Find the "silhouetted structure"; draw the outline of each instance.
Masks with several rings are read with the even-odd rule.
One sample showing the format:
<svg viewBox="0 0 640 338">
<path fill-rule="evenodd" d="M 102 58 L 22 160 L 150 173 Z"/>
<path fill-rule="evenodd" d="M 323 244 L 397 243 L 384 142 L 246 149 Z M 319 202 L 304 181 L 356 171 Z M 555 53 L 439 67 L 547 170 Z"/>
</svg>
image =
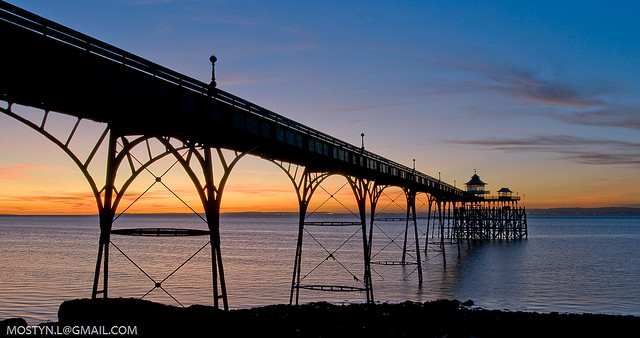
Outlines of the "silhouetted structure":
<svg viewBox="0 0 640 338">
<path fill-rule="evenodd" d="M 468 192 L 480 197 L 476 200 L 463 202 L 454 212 L 455 230 L 455 237 L 470 239 L 521 239 L 527 237 L 528 234 L 525 208 L 518 206 L 520 196 L 514 196 L 510 189 L 504 187 L 497 191 L 498 196 L 485 196 L 490 192 L 485 190 L 486 185 L 475 172 L 470 181 L 466 183 Z"/>
<path fill-rule="evenodd" d="M 146 236 L 209 236 L 209 242 L 190 257 L 209 246 L 211 250 L 214 306 L 228 308 L 228 304 L 220 244 L 220 203 L 227 179 L 240 159 L 249 154 L 274 162 L 290 178 L 298 197 L 300 220 L 290 302 L 297 303 L 300 289 L 365 292 L 367 303 L 374 300 L 370 263 L 375 211 L 380 196 L 387 187 L 395 186 L 403 188 L 407 203 L 405 242 L 402 260 L 406 264 L 407 234 L 410 228 L 414 230 L 419 281 L 422 277 L 416 204 L 416 195 L 428 195 L 427 234 L 431 219 L 438 220 L 442 242 L 451 228 L 445 226 L 445 218 L 449 220 L 452 207 L 460 212 L 455 228 L 458 237 L 476 238 L 476 230 L 466 229 L 473 223 L 467 220 L 472 210 L 488 201 L 429 176 L 375 154 L 364 149 L 364 133 L 360 148 L 289 119 L 217 88 L 214 66 L 217 59 L 212 55 L 212 78 L 208 84 L 179 73 L 4 2 L 0 2 L 0 30 L 5 46 L 12 46 L 11 51 L 0 53 L 0 99 L 5 102 L 0 111 L 37 131 L 59 147 L 74 161 L 91 187 L 99 213 L 100 234 L 92 297 L 108 296 L 109 249 L 113 247 L 127 258 L 153 282 L 152 291 L 158 289 L 173 297 L 161 286 L 165 280 L 155 280 L 111 241 L 111 235 Z M 310 224 L 304 221 L 309 203 L 316 189 L 331 175 L 344 176 L 356 199 L 360 220 L 351 224 L 360 228 L 362 239 L 364 274 L 356 278 L 357 286 L 301 284 L 302 242 L 305 226 L 334 224 Z M 167 156 L 175 159 L 193 182 L 205 215 L 199 215 L 207 225 L 207 230 L 158 228 L 113 229 L 113 222 L 132 205 L 121 207 L 123 197 L 133 182 L 153 164 Z M 88 155 L 75 153 L 69 146 L 85 119 L 101 123 L 104 127 Z M 46 128 L 51 111 L 65 114 L 75 119 L 66 135 L 55 134 Z M 104 177 L 95 177 L 88 168 L 97 163 L 96 156 L 101 148 L 106 154 Z M 22 115 L 17 104 L 42 110 L 42 118 L 36 123 Z M 164 185 L 163 176 L 152 173 L 156 183 Z M 136 156 L 135 149 L 142 149 L 145 157 Z M 232 155 L 222 153 L 223 149 L 233 151 Z"/>
<path fill-rule="evenodd" d="M 482 181 L 478 175 L 477 174 L 476 170 L 474 168 L 474 174 L 469 181 L 465 184 L 467 188 L 466 191 L 470 194 L 471 194 L 480 198 L 484 198 L 484 195 L 488 194 L 489 192 L 485 190 L 486 183 Z"/>
</svg>

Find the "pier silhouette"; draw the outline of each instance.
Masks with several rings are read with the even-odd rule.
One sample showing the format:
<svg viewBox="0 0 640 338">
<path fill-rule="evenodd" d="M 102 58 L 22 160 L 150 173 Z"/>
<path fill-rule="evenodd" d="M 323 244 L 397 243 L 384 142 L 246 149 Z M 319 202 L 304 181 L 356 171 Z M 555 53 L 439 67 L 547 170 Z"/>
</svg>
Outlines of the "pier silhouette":
<svg viewBox="0 0 640 338">
<path fill-rule="evenodd" d="M 0 2 L 0 30 L 5 46 L 12 46 L 0 54 L 0 112 L 35 130 L 67 154 L 85 177 L 93 193 L 99 215 L 100 236 L 91 298 L 108 297 L 110 248 L 115 248 L 154 282 L 151 291 L 159 289 L 171 296 L 162 286 L 163 280 L 154 280 L 110 240 L 112 235 L 135 236 L 208 236 L 210 241 L 188 259 L 209 247 L 212 258 L 213 306 L 229 309 L 220 244 L 220 207 L 225 185 L 237 163 L 246 156 L 256 156 L 271 162 L 283 170 L 292 183 L 299 206 L 299 225 L 291 288 L 290 303 L 298 303 L 300 289 L 342 292 L 356 291 L 365 293 L 366 302 L 374 302 L 371 264 L 414 265 L 418 281 L 422 283 L 422 252 L 427 253 L 429 246 L 444 250 L 446 244 L 460 244 L 462 240 L 521 239 L 527 236 L 526 213 L 509 190 L 501 190 L 499 197 L 487 197 L 472 179 L 464 190 L 415 169 L 403 165 L 365 149 L 363 133 L 361 146 L 353 145 L 290 119 L 218 88 L 215 77 L 216 56 L 210 56 L 212 71 L 210 83 L 194 79 L 5 2 Z M 174 158 L 193 183 L 204 212 L 202 218 L 209 230 L 160 228 L 113 229 L 113 222 L 130 207 L 122 205 L 123 197 L 132 183 L 152 165 L 165 157 Z M 311 226 L 353 226 L 358 228 L 362 240 L 363 276 L 353 276 L 356 286 L 321 284 L 305 284 L 301 276 L 305 228 Z M 371 262 L 378 200 L 390 186 L 402 189 L 407 216 L 386 220 L 404 223 L 404 241 L 397 261 Z M 315 192 L 327 178 L 336 175 L 344 177 L 356 200 L 358 222 L 310 222 L 306 220 L 309 204 Z M 102 129 L 88 154 L 78 154 L 69 147 L 86 119 L 101 124 Z M 47 129 L 48 118 L 54 113 L 74 118 L 67 134 L 62 136 Z M 22 115 L 18 106 L 33 107 L 41 112 L 41 118 L 36 122 Z M 427 215 L 418 215 L 416 199 L 419 195 L 426 199 Z M 426 240 L 420 248 L 419 221 L 426 220 Z M 92 174 L 88 166 L 105 163 L 102 177 Z M 98 160 L 99 149 L 106 149 L 106 158 Z M 154 176 L 157 184 L 164 184 L 162 175 Z M 142 157 L 133 152 L 140 149 L 147 155 Z M 411 236 L 415 248 L 407 247 Z M 429 242 L 436 235 L 440 242 Z"/>
</svg>

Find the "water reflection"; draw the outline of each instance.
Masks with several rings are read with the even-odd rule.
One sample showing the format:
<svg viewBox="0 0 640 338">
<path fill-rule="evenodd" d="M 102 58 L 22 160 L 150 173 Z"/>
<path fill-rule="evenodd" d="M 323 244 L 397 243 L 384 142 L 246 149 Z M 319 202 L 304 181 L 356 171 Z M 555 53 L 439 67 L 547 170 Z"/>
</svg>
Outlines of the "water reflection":
<svg viewBox="0 0 640 338">
<path fill-rule="evenodd" d="M 439 246 L 430 244 L 428 253 L 421 252 L 424 282 L 419 286 L 416 265 L 372 265 L 374 298 L 380 302 L 426 301 L 444 298 L 464 300 L 471 299 L 479 306 L 499 309 L 571 312 L 596 312 L 640 315 L 640 258 L 637 254 L 640 244 L 640 217 L 617 218 L 589 217 L 575 218 L 531 217 L 529 240 L 511 241 L 461 242 L 459 257 L 457 244 L 445 245 L 446 266 L 441 252 L 432 251 Z M 95 264 L 98 234 L 96 216 L 32 217 L 0 216 L 0 317 L 23 316 L 32 324 L 56 319 L 57 306 L 64 300 L 89 297 Z M 222 249 L 230 306 L 241 308 L 289 302 L 298 218 L 288 215 L 257 217 L 253 216 L 224 216 L 222 226 Z M 161 280 L 205 243 L 193 238 L 141 238 L 114 236 L 114 242 L 155 279 Z M 204 250 L 163 283 L 163 287 L 184 305 L 212 303 L 210 250 Z M 354 275 L 362 276 L 362 239 L 358 235 L 348 239 L 357 229 L 345 227 L 341 229 L 309 229 L 330 253 L 340 246 L 333 256 Z M 153 283 L 116 250 L 112 250 L 110 265 L 110 297 L 140 297 L 153 288 Z M 325 261 L 319 269 L 309 275 L 307 282 L 357 283 L 347 271 L 332 259 L 327 260 L 327 252 L 308 235 L 304 237 L 303 275 L 309 272 L 319 263 Z M 155 227 L 198 227 L 201 221 L 196 218 L 164 215 L 123 218 L 121 227 L 134 227 L 149 224 Z M 364 293 L 331 293 L 303 290 L 299 301 L 363 302 Z M 389 238 L 377 232 L 372 252 L 377 253 L 393 238 L 402 238 L 403 225 L 381 225 Z M 391 244 L 376 257 L 380 260 L 401 260 L 401 239 L 399 245 Z M 165 293 L 154 290 L 145 299 L 175 304 Z"/>
</svg>

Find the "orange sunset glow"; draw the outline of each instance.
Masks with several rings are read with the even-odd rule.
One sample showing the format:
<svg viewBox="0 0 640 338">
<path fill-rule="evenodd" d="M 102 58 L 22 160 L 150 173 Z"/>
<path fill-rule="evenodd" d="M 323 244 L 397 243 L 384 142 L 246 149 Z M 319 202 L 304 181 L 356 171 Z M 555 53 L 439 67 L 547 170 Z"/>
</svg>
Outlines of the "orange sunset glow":
<svg viewBox="0 0 640 338">
<path fill-rule="evenodd" d="M 11 126 L 3 136 L 5 159 L 13 159 L 0 167 L 0 183 L 3 187 L 0 197 L 0 214 L 97 214 L 95 198 L 81 173 L 62 151 L 41 136 L 7 117 L 1 116 L 3 126 Z M 497 167 L 485 159 L 479 159 L 479 164 L 489 167 L 479 172 L 494 194 L 501 186 L 509 186 L 522 197 L 524 205 L 530 208 L 619 206 L 638 199 L 637 185 L 626 183 L 624 177 L 629 177 L 629 168 L 608 166 L 605 174 L 602 166 L 569 166 L 565 163 L 566 170 L 557 171 L 557 163 L 545 162 L 522 166 L 512 162 Z M 294 188 L 284 172 L 275 165 L 265 160 L 249 155 L 241 159 L 231 173 L 223 194 L 221 212 L 294 212 L 298 210 Z M 176 213 L 203 212 L 196 191 L 188 177 L 172 159 L 166 159 L 153 165 L 148 174 L 141 174 L 128 189 L 119 206 L 118 211 L 132 213 Z M 352 212 L 355 208 L 352 194 L 343 177 L 335 176 L 325 181 L 312 200 L 312 206 L 321 204 L 322 212 Z M 462 188 L 472 171 L 463 167 L 469 158 L 447 156 L 445 160 L 456 174 L 444 173 L 443 180 Z M 403 210 L 402 202 L 391 202 L 394 188 L 388 188 L 390 192 L 383 195 L 380 203 L 388 206 L 388 212 L 399 212 Z M 64 116 L 56 114 L 56 126 L 62 131 L 66 129 Z M 78 142 L 75 146 L 79 153 L 88 153 L 88 145 Z M 155 184 L 154 176 L 164 172 L 162 182 L 167 185 Z M 118 172 L 121 177 L 127 177 L 126 166 Z M 100 168 L 94 170 L 94 174 L 100 183 Z M 96 122 L 88 128 L 100 129 Z M 541 176 L 540 172 L 555 173 Z M 335 199 L 327 197 L 336 192 Z M 229 151 L 226 156 L 233 156 Z"/>
<path fill-rule="evenodd" d="M 635 52 L 614 52 L 637 48 L 636 29 L 610 27 L 611 33 L 601 34 L 602 25 L 581 23 L 580 39 L 570 39 L 574 26 L 560 11 L 545 20 L 545 15 L 519 18 L 525 21 L 503 22 L 509 15 L 487 10 L 483 16 L 464 17 L 466 25 L 485 17 L 479 24 L 487 31 L 468 30 L 454 23 L 458 12 L 438 5 L 390 6 L 379 19 L 331 22 L 332 14 L 316 21 L 284 19 L 279 13 L 231 11 L 229 18 L 193 17 L 194 13 L 218 13 L 209 7 L 193 10 L 202 4 L 178 5 L 171 2 L 123 1 L 107 8 L 82 3 L 65 7 L 39 1 L 23 3 L 26 9 L 207 83 L 211 73 L 210 54 L 217 54 L 216 79 L 219 88 L 358 147 L 363 133 L 367 150 L 409 167 L 415 160 L 416 170 L 461 188 L 476 169 L 492 193 L 506 186 L 521 196 L 526 208 L 640 206 L 638 100 Z M 67 155 L 43 136 L 5 114 L 0 116 L 0 214 L 96 214 L 96 201 L 84 177 Z M 231 174 L 222 203 L 222 212 L 264 211 L 269 212 L 297 211 L 297 203 L 292 184 L 281 170 L 269 162 L 249 155 L 241 160 Z M 191 212 L 176 196 L 159 185 L 148 191 L 128 212 Z M 105 126 L 83 119 L 69 146 L 81 158 L 88 155 Z M 202 211 L 192 183 L 179 168 L 173 168 L 163 181 L 196 211 Z M 46 129 L 64 142 L 74 126 L 75 118 L 52 112 Z M 127 191 L 118 210 L 122 210 L 154 183 L 154 176 L 142 174 Z M 98 186 L 103 187 L 105 154 L 102 146 L 89 167 Z M 42 122 L 42 112 L 25 106 L 13 108 L 35 124 Z M 152 168 L 159 174 L 170 168 L 172 161 L 163 161 Z M 354 203 L 350 193 L 343 189 L 345 205 Z M 128 176 L 126 164 L 119 172 L 120 183 Z M 336 178 L 331 184 L 338 187 L 344 179 Z M 148 8 L 165 9 L 162 16 Z M 344 206 L 324 206 L 337 212 Z M 118 17 L 121 24 L 105 24 Z M 169 26 L 166 22 L 182 22 L 181 26 Z M 0 106 L 7 109 L 8 103 L 0 100 Z M 139 156 L 144 156 L 145 149 L 137 149 Z M 307 14 L 316 17 L 316 9 Z"/>
</svg>

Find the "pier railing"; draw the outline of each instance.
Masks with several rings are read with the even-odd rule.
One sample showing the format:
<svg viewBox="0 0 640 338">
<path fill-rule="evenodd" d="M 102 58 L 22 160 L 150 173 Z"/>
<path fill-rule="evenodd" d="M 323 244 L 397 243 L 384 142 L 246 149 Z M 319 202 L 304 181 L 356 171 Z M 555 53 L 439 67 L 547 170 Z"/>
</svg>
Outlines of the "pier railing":
<svg viewBox="0 0 640 338">
<path fill-rule="evenodd" d="M 246 112 L 258 118 L 266 120 L 284 129 L 294 131 L 314 140 L 319 141 L 350 153 L 359 155 L 366 160 L 359 164 L 364 167 L 368 167 L 368 163 L 376 163 L 375 167 L 381 172 L 423 185 L 460 198 L 472 198 L 466 192 L 440 180 L 333 137 L 327 134 L 299 123 L 220 89 L 214 89 L 208 84 L 172 70 L 116 47 L 2 1 L 0 1 L 0 20 L 25 28 L 92 54 L 141 72 L 188 90 L 200 95 L 209 96 L 220 102 Z"/>
<path fill-rule="evenodd" d="M 522 197 L 518 196 L 485 196 L 484 195 L 483 200 L 488 201 L 520 201 Z"/>
</svg>

